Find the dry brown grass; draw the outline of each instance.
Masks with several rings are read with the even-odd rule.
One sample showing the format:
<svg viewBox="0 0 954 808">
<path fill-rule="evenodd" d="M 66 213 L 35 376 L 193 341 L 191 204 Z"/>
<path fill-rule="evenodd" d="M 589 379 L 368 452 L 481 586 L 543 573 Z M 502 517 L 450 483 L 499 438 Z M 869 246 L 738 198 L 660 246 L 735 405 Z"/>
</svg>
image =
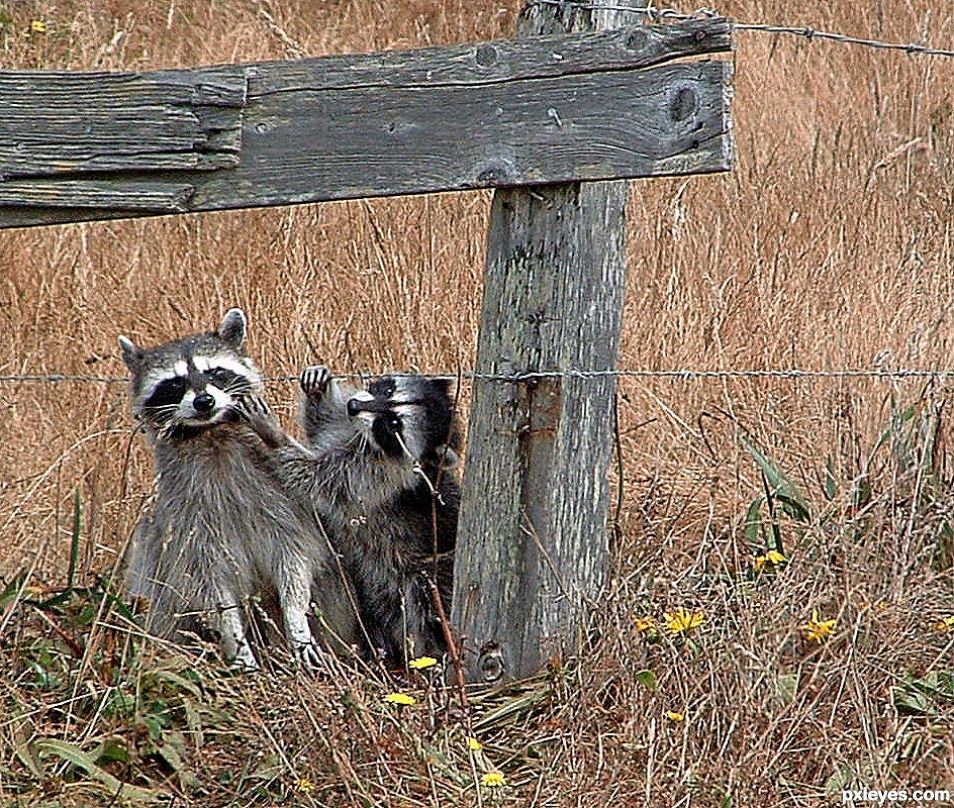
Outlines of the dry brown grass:
<svg viewBox="0 0 954 808">
<path fill-rule="evenodd" d="M 82 605 L 98 602 L 95 590 L 45 618 L 23 597 L 0 606 L 0 796 L 16 805 L 105 804 L 109 791 L 35 742 L 65 739 L 89 754 L 123 748 L 128 758 L 102 765 L 127 783 L 177 792 L 181 804 L 444 805 L 486 804 L 583 805 L 804 805 L 825 804 L 825 790 L 852 779 L 877 787 L 953 787 L 952 702 L 940 684 L 921 710 L 898 710 L 905 678 L 952 670 L 952 635 L 933 630 L 932 620 L 954 612 L 951 572 L 938 563 L 951 511 L 946 385 L 857 381 L 624 381 L 621 385 L 624 502 L 614 578 L 601 619 L 604 639 L 566 669 L 476 704 L 483 758 L 468 756 L 449 692 L 412 683 L 422 704 L 399 713 L 380 701 L 390 684 L 342 670 L 315 681 L 285 674 L 226 680 L 212 664 L 141 643 L 123 614 L 105 610 L 90 624 Z M 630 282 L 620 366 L 644 368 L 870 368 L 879 352 L 886 367 L 952 367 L 952 186 L 954 182 L 954 62 L 740 33 L 736 61 L 736 170 L 728 176 L 633 183 Z M 267 372 L 283 376 L 314 360 L 342 370 L 470 367 L 473 361 L 488 194 L 469 194 L 0 232 L 0 374 L 49 371 L 122 375 L 115 339 L 120 331 L 147 343 L 213 324 L 228 305 L 242 304 L 251 316 L 251 349 Z M 282 0 L 1 3 L 3 67 L 149 68 L 405 47 L 509 35 L 517 4 Z M 131 427 L 122 385 L 0 384 L 0 578 L 25 570 L 35 598 L 62 590 L 69 558 L 73 488 L 80 486 L 84 507 L 78 578 L 85 585 L 113 566 L 149 488 L 149 457 Z M 875 4 L 734 0 L 719 9 L 741 20 L 804 24 L 893 40 L 954 42 L 954 14 L 946 4 L 924 0 Z M 744 514 L 764 488 L 744 434 L 790 475 L 811 510 L 810 520 L 780 520 L 791 564 L 778 575 L 751 579 Z M 640 639 L 630 619 L 683 605 L 707 610 L 693 644 Z M 830 642 L 809 645 L 798 630 L 813 609 L 840 622 Z M 500 766 L 509 782 L 500 792 L 474 789 L 475 772 Z M 269 393 L 283 415 L 291 415 L 291 388 L 277 382 Z M 23 36 L 32 16 L 49 22 L 46 36 Z M 865 471 L 873 492 L 866 505 L 855 498 Z M 182 780 L 159 746 L 183 757 Z M 827 458 L 838 490 L 823 493 Z M 868 460 L 893 416 L 891 439 Z M 662 716 L 667 708 L 687 714 L 680 724 Z M 311 780 L 315 791 L 294 791 L 298 778 Z M 909 421 L 897 417 L 911 403 L 919 406 Z"/>
</svg>

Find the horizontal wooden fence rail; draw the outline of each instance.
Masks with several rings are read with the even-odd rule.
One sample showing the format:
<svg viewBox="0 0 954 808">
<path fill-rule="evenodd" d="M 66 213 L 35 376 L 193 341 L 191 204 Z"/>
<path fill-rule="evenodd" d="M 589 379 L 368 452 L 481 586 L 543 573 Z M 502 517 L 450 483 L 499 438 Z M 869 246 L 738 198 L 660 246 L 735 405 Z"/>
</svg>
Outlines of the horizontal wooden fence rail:
<svg viewBox="0 0 954 808">
<path fill-rule="evenodd" d="M 0 227 L 458 190 L 728 170 L 731 158 L 729 111 L 731 63 L 697 58 L 731 49 L 731 25 L 723 18 L 710 18 L 660 25 L 385 53 L 139 73 L 0 71 Z"/>
</svg>

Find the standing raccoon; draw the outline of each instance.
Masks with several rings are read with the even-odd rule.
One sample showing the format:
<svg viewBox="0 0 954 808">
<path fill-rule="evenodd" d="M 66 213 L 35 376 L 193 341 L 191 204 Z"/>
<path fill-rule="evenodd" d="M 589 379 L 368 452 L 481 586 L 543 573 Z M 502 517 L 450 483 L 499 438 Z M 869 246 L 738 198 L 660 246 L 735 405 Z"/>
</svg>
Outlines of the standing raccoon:
<svg viewBox="0 0 954 808">
<path fill-rule="evenodd" d="M 348 588 L 312 515 L 287 495 L 275 478 L 271 464 L 273 454 L 233 409 L 239 396 L 261 392 L 261 375 L 243 349 L 247 321 L 241 309 L 230 309 L 217 331 L 189 336 L 151 349 L 140 348 L 125 337 L 118 337 L 124 361 L 131 372 L 132 409 L 153 444 L 156 479 L 155 503 L 135 527 L 128 574 L 130 592 L 151 601 L 146 625 L 160 636 L 175 637 L 187 631 L 218 636 L 225 659 L 238 668 L 255 669 L 259 666 L 246 635 L 245 606 L 253 595 L 277 606 L 285 635 L 301 663 L 311 668 L 318 663 L 318 652 L 308 614 L 313 588 L 330 632 L 347 644 L 357 637 Z"/>
<path fill-rule="evenodd" d="M 451 469 L 456 463 L 457 432 L 448 381 L 401 375 L 382 378 L 361 391 L 339 384 L 324 367 L 308 367 L 299 378 L 305 398 L 302 420 L 309 447 L 303 447 L 282 432 L 261 402 L 249 398 L 244 414 L 263 439 L 277 448 L 279 474 L 287 490 L 313 504 L 333 538 L 356 587 L 362 621 L 374 652 L 382 654 L 388 664 L 405 664 L 409 655 L 439 654 L 447 649 L 443 629 L 432 601 L 431 582 L 436 584 L 444 611 L 449 614 L 460 491 Z"/>
</svg>

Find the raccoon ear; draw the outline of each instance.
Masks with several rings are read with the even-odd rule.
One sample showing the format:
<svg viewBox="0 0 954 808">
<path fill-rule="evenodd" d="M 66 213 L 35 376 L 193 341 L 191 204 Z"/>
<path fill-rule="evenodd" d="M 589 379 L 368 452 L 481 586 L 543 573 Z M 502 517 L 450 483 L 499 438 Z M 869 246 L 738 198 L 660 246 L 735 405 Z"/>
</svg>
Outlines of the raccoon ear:
<svg viewBox="0 0 954 808">
<path fill-rule="evenodd" d="M 447 398 L 448 400 L 453 401 L 456 397 L 457 387 L 455 379 L 448 377 L 437 377 L 429 379 L 430 385 L 439 393 Z"/>
<path fill-rule="evenodd" d="M 144 354 L 144 352 L 129 339 L 123 335 L 119 335 L 118 341 L 122 354 L 122 358 L 124 363 L 130 371 L 136 372 L 141 364 Z"/>
<path fill-rule="evenodd" d="M 435 450 L 441 466 L 444 470 L 450 470 L 456 468 L 460 462 L 458 454 L 450 446 L 445 444 L 440 446 Z"/>
<path fill-rule="evenodd" d="M 235 349 L 241 348 L 245 338 L 247 326 L 247 321 L 246 316 L 242 310 L 238 308 L 232 308 L 227 311 L 218 330 L 218 336 L 225 342 Z"/>
</svg>

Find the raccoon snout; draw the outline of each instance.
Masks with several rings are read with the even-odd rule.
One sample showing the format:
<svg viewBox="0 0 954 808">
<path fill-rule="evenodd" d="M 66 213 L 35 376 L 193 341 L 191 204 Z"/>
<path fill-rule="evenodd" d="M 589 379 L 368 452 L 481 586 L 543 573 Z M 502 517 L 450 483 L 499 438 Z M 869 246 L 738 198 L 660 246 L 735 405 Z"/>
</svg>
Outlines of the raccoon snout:
<svg viewBox="0 0 954 808">
<path fill-rule="evenodd" d="M 390 409 L 389 402 L 381 402 L 377 401 L 372 398 L 362 398 L 357 396 L 350 399 L 347 403 L 347 412 L 350 417 L 354 417 L 362 412 L 375 413 L 387 413 Z"/>
<path fill-rule="evenodd" d="M 212 411 L 215 405 L 215 399 L 210 393 L 202 393 L 194 397 L 193 406 L 197 413 L 207 414 Z"/>
</svg>

